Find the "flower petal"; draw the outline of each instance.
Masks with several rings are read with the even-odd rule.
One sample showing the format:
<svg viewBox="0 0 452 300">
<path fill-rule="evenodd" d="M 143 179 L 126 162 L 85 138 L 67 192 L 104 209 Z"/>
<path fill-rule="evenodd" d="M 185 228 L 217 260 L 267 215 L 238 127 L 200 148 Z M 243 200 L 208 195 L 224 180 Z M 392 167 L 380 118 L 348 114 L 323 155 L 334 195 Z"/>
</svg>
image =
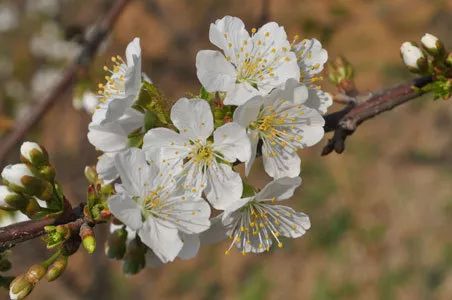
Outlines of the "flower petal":
<svg viewBox="0 0 452 300">
<path fill-rule="evenodd" d="M 305 234 L 305 233 L 311 226 L 309 218 L 307 215 L 301 212 L 298 212 L 289 207 L 280 205 L 271 205 L 272 209 L 283 219 L 280 223 L 278 230 L 281 235 L 287 237 L 293 238 L 297 238 Z"/>
<path fill-rule="evenodd" d="M 123 150 L 127 147 L 128 143 L 127 133 L 125 133 L 118 123 L 108 123 L 100 125 L 99 124 L 91 123 L 89 126 L 88 139 L 92 145 L 93 145 L 98 149 L 105 152 L 114 152 L 118 151 Z"/>
<path fill-rule="evenodd" d="M 126 73 L 126 94 L 133 95 L 137 96 L 141 85 L 141 57 L 140 38 L 134 38 L 128 45 L 126 49 L 127 70 Z"/>
<path fill-rule="evenodd" d="M 238 106 L 234 112 L 233 117 L 234 122 L 235 122 L 246 128 L 248 127 L 251 122 L 256 121 L 261 108 L 263 103 L 263 96 L 255 96 L 242 105 Z"/>
<path fill-rule="evenodd" d="M 248 137 L 250 141 L 251 147 L 251 153 L 250 158 L 249 160 L 245 162 L 245 172 L 246 176 L 248 176 L 256 157 L 257 149 L 259 141 L 259 135 L 257 131 L 249 131 L 248 133 Z"/>
<path fill-rule="evenodd" d="M 232 58 L 235 57 L 234 52 L 239 50 L 242 45 L 243 47 L 243 41 L 249 39 L 249 33 L 246 31 L 245 26 L 242 20 L 236 17 L 226 16 L 221 19 L 216 20 L 215 23 L 210 25 L 209 34 L 209 38 L 210 42 L 218 47 L 223 50 L 226 54 Z"/>
<path fill-rule="evenodd" d="M 226 98 L 224 100 L 224 104 L 229 105 L 242 105 L 252 98 L 253 97 L 257 95 L 260 95 L 260 92 L 255 88 L 248 83 L 247 82 L 244 82 L 232 85 L 231 85 L 227 92 Z"/>
<path fill-rule="evenodd" d="M 232 64 L 228 62 L 222 53 L 218 51 L 208 50 L 202 50 L 197 53 L 196 59 L 197 77 L 205 89 L 210 92 L 225 91 L 229 89 L 236 81 L 236 71 Z"/>
<path fill-rule="evenodd" d="M 289 152 L 285 151 L 279 147 L 274 147 L 273 149 L 269 149 L 265 142 L 262 148 L 264 168 L 267 174 L 273 178 L 290 177 L 297 177 L 300 173 L 300 158 L 296 152 Z"/>
<path fill-rule="evenodd" d="M 183 247 L 183 243 L 179 236 L 177 228 L 173 227 L 169 224 L 163 220 L 150 217 L 143 223 L 143 226 L 138 233 L 143 243 L 153 250 L 156 256 L 164 263 L 171 261 L 173 261 Z"/>
<path fill-rule="evenodd" d="M 267 184 L 260 192 L 256 194 L 256 201 L 262 200 L 266 200 L 274 198 L 278 200 L 284 200 L 289 198 L 293 196 L 295 189 L 299 187 L 301 183 L 301 177 L 295 177 L 291 178 L 287 177 L 283 177 L 275 180 Z"/>
<path fill-rule="evenodd" d="M 123 223 L 129 227 L 134 230 L 139 230 L 142 226 L 142 218 L 140 209 L 137 203 L 128 196 L 124 194 L 116 194 L 111 197 L 108 201 L 108 205 L 110 210 L 115 217 Z"/>
<path fill-rule="evenodd" d="M 181 234 L 181 238 L 183 242 L 183 246 L 178 255 L 177 256 L 182 259 L 185 260 L 191 259 L 191 258 L 195 257 L 199 250 L 200 246 L 200 239 L 198 234 Z"/>
<path fill-rule="evenodd" d="M 116 169 L 115 164 L 114 155 L 113 155 L 105 153 L 103 155 L 99 157 L 96 167 L 96 170 L 99 175 L 99 176 L 105 183 L 109 183 L 113 181 L 118 178 L 119 175 Z"/>
<path fill-rule="evenodd" d="M 173 106 L 171 110 L 171 119 L 173 123 L 179 130 L 181 135 L 182 135 L 193 140 L 200 139 L 205 140 L 210 136 L 213 130 L 213 116 L 209 104 L 205 100 L 194 98 L 195 99 L 180 98 Z"/>
<path fill-rule="evenodd" d="M 126 191 L 133 196 L 141 196 L 146 190 L 144 189 L 145 185 L 150 183 L 158 175 L 158 169 L 153 165 L 148 165 L 146 161 L 144 152 L 140 149 L 136 148 L 132 148 L 117 154 L 115 157 L 115 165 L 121 179 L 122 184 Z"/>
<path fill-rule="evenodd" d="M 225 160 L 229 162 L 233 162 L 237 159 L 243 162 L 250 160 L 251 150 L 251 146 L 245 129 L 237 123 L 232 122 L 224 125 L 216 129 L 214 133 L 214 145 L 213 143 L 214 150 L 222 154 Z"/>
<path fill-rule="evenodd" d="M 215 209 L 224 209 L 232 200 L 240 198 L 243 190 L 242 182 L 241 178 L 239 174 L 233 171 L 231 167 L 225 164 L 217 163 L 213 163 L 207 170 L 207 186 L 205 190 L 206 195 L 208 200 Z"/>
<path fill-rule="evenodd" d="M 326 113 L 328 108 L 333 104 L 332 96 L 328 93 L 318 89 L 314 88 L 309 88 L 309 96 L 307 100 L 304 104 L 304 105 L 313 109 L 315 109 L 321 113 L 322 115 Z"/>
</svg>

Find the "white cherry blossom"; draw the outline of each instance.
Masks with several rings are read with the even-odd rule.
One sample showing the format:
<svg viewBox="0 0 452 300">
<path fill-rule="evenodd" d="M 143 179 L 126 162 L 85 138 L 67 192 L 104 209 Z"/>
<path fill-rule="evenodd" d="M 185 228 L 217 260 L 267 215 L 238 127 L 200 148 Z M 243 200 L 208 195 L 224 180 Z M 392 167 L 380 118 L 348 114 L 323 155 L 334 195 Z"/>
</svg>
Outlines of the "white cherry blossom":
<svg viewBox="0 0 452 300">
<path fill-rule="evenodd" d="M 154 164 L 148 164 L 143 151 L 137 148 L 131 148 L 115 156 L 115 164 L 121 179 L 121 185 L 117 185 L 116 189 L 118 193 L 108 200 L 110 210 L 114 216 L 131 229 L 136 231 L 142 242 L 153 251 L 156 256 L 163 262 L 172 261 L 180 252 L 184 245 L 180 234 L 195 234 L 207 230 L 210 225 L 210 207 L 201 197 L 192 193 L 187 193 L 178 182 L 179 179 L 170 172 L 163 172 Z"/>
<path fill-rule="evenodd" d="M 300 72 L 296 59 L 295 53 L 291 51 L 291 47 L 283 27 L 274 22 L 267 23 L 257 30 L 253 28 L 251 37 L 246 30 L 243 21 L 236 17 L 227 16 L 210 25 L 209 38 L 212 43 L 223 51 L 205 50 L 199 51 L 196 58 L 197 76 L 204 88 L 210 92 L 226 92 L 225 104 L 232 105 L 241 105 L 254 96 L 268 94 L 271 90 L 284 84 L 287 79 L 292 78 L 299 80 Z"/>
<path fill-rule="evenodd" d="M 183 187 L 190 188 L 195 193 L 199 194 L 204 191 L 209 202 L 217 209 L 222 209 L 231 199 L 240 197 L 243 189 L 240 175 L 232 170 L 231 164 L 237 160 L 244 162 L 250 158 L 250 144 L 244 128 L 235 123 L 228 123 L 214 130 L 213 117 L 209 104 L 201 99 L 192 99 L 182 98 L 175 103 L 171 111 L 171 120 L 179 132 L 166 128 L 154 128 L 144 135 L 143 149 L 150 155 L 158 154 L 160 161 L 171 170 L 180 170 L 186 177 Z M 213 140 L 209 137 L 213 134 Z"/>
<path fill-rule="evenodd" d="M 300 173 L 300 159 L 296 150 L 315 145 L 324 136 L 324 120 L 318 111 L 305 105 L 308 99 L 308 92 L 306 86 L 299 86 L 295 80 L 288 80 L 284 89 L 275 89 L 268 97 L 256 96 L 243 105 L 238 107 L 234 113 L 234 121 L 246 127 L 252 150 L 251 159 L 246 162 L 246 174 L 248 174 L 254 161 L 259 140 L 262 140 L 262 153 L 265 171 L 273 178 L 290 177 L 297 177 Z"/>
<path fill-rule="evenodd" d="M 322 48 L 321 43 L 316 39 L 305 39 L 300 42 L 292 45 L 292 49 L 296 54 L 297 59 L 300 70 L 300 83 L 308 87 L 309 95 L 308 99 L 305 104 L 310 107 L 318 110 L 321 114 L 325 114 L 328 108 L 333 103 L 331 95 L 321 89 L 318 83 L 323 78 L 318 74 L 323 71 L 324 65 L 328 59 L 328 54 L 326 50 Z"/>
<path fill-rule="evenodd" d="M 225 253 L 228 254 L 234 245 L 244 254 L 249 252 L 258 253 L 269 251 L 274 241 L 279 248 L 283 247 L 283 243 L 280 237 L 296 238 L 301 237 L 310 227 L 310 221 L 308 216 L 302 212 L 298 212 L 287 206 L 276 204 L 278 202 L 292 197 L 296 188 L 301 184 L 301 177 L 289 178 L 285 177 L 274 181 L 268 184 L 259 192 L 253 196 L 234 201 L 230 206 L 226 208 L 222 216 L 222 223 L 231 242 Z"/>
</svg>

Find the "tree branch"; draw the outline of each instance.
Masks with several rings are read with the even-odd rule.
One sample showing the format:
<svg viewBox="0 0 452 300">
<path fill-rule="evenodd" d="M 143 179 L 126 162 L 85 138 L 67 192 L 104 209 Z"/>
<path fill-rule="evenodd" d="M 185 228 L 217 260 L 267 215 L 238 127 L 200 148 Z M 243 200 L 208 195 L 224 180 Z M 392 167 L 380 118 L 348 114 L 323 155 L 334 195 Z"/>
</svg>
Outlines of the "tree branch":
<svg viewBox="0 0 452 300">
<path fill-rule="evenodd" d="M 376 93 L 367 100 L 356 105 L 350 104 L 342 110 L 329 114 L 325 116 L 325 132 L 334 131 L 333 137 L 328 140 L 327 144 L 322 151 L 322 155 L 330 154 L 333 150 L 337 153 L 342 153 L 345 148 L 345 139 L 355 131 L 357 127 L 365 121 L 406 102 L 423 94 L 413 87 L 420 88 L 432 82 L 432 76 L 418 78 L 406 83 L 389 88 Z"/>
<path fill-rule="evenodd" d="M 123 10 L 130 0 L 117 0 L 107 13 L 103 19 L 96 27 L 93 34 L 88 37 L 80 53 L 67 68 L 57 86 L 41 101 L 34 105 L 33 110 L 22 119 L 16 122 L 16 126 L 10 134 L 0 141 L 0 163 L 2 163 L 7 155 L 28 132 L 57 101 L 62 98 L 62 94 L 70 87 L 75 80 L 80 69 L 87 67 L 92 60 L 101 43 L 112 29 L 116 21 Z"/>
</svg>

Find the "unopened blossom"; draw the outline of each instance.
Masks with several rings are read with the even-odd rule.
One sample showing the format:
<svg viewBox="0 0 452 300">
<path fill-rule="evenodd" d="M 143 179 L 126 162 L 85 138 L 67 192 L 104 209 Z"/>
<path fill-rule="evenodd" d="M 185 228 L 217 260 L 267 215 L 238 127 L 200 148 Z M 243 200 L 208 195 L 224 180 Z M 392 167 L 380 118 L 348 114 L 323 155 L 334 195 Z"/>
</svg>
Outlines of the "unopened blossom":
<svg viewBox="0 0 452 300">
<path fill-rule="evenodd" d="M 421 41 L 422 45 L 427 52 L 433 56 L 442 55 L 445 51 L 443 43 L 435 36 L 429 33 L 425 33 L 421 39 Z"/>
<path fill-rule="evenodd" d="M 131 229 L 136 231 L 142 242 L 153 251 L 162 262 L 172 261 L 180 252 L 184 244 L 179 234 L 195 234 L 207 230 L 210 225 L 210 206 L 199 196 L 185 191 L 178 182 L 178 178 L 168 171 L 163 173 L 155 164 L 148 164 L 143 151 L 136 148 L 131 148 L 115 156 L 115 163 L 121 179 L 121 184 L 116 187 L 117 193 L 108 200 L 110 210 L 114 216 Z"/>
<path fill-rule="evenodd" d="M 230 206 L 226 208 L 222 216 L 222 223 L 231 242 L 226 254 L 235 246 L 243 253 L 260 253 L 265 251 L 269 251 L 271 246 L 275 243 L 279 248 L 283 247 L 283 242 L 281 237 L 294 238 L 301 237 L 310 227 L 310 221 L 308 216 L 302 212 L 298 212 L 287 206 L 278 204 L 280 201 L 290 198 L 302 181 L 298 176 L 294 178 L 281 178 L 268 184 L 259 192 L 253 196 L 234 201 Z"/>
<path fill-rule="evenodd" d="M 20 150 L 21 155 L 27 160 L 30 161 L 32 161 L 32 157 L 33 152 L 37 152 L 36 151 L 42 154 L 44 153 L 42 149 L 38 144 L 34 142 L 30 142 L 26 141 L 21 145 Z"/>
<path fill-rule="evenodd" d="M 298 80 L 300 76 L 300 70 L 298 66 L 295 53 L 291 51 L 291 47 L 283 27 L 274 22 L 267 23 L 257 30 L 253 28 L 251 36 L 245 28 L 244 23 L 237 17 L 227 16 L 210 25 L 209 36 L 210 41 L 223 51 L 207 50 L 199 51 L 196 58 L 197 76 L 204 88 L 210 92 L 226 92 L 224 103 L 230 105 L 241 105 L 254 96 L 268 94 L 271 90 L 284 84 L 287 79 L 292 78 Z"/>
<path fill-rule="evenodd" d="M 274 178 L 293 177 L 300 175 L 300 159 L 296 150 L 314 145 L 321 140 L 324 134 L 324 119 L 317 110 L 309 107 L 305 104 L 308 99 L 308 92 L 306 87 L 298 85 L 296 81 L 289 80 L 284 89 L 276 89 L 267 96 L 257 96 L 235 110 L 233 120 L 247 128 L 247 133 L 251 143 L 252 154 L 250 160 L 246 162 L 246 174 L 248 174 L 254 161 L 259 140 L 262 140 L 262 152 L 264 167 L 267 174 Z"/>
<path fill-rule="evenodd" d="M 11 184 L 13 184 L 19 187 L 24 187 L 23 183 L 22 182 L 22 177 L 25 176 L 33 176 L 33 175 L 29 168 L 24 164 L 16 164 L 12 165 L 7 165 L 3 170 L 1 174 L 2 178 L 6 181 Z"/>
<path fill-rule="evenodd" d="M 158 153 L 160 161 L 171 170 L 179 170 L 186 175 L 184 187 L 189 188 L 195 193 L 199 194 L 204 191 L 209 202 L 217 209 L 222 209 L 231 199 L 240 197 L 243 189 L 240 175 L 232 170 L 231 164 L 237 160 L 244 162 L 250 158 L 250 144 L 244 128 L 235 123 L 228 123 L 214 130 L 213 116 L 209 104 L 201 99 L 192 99 L 182 98 L 175 103 L 171 110 L 171 120 L 179 132 L 166 128 L 155 128 L 146 133 L 144 137 L 143 149 L 149 153 Z"/>
<path fill-rule="evenodd" d="M 314 39 L 305 39 L 298 43 L 292 45 L 292 49 L 296 54 L 298 64 L 300 68 L 300 83 L 308 87 L 309 95 L 308 99 L 305 104 L 310 107 L 315 108 L 322 114 L 325 114 L 329 106 L 331 106 L 333 102 L 330 94 L 322 90 L 319 83 L 323 78 L 319 75 L 322 71 L 328 59 L 328 54 L 326 50 L 322 48 L 321 44 L 318 40 L 313 38 Z"/>
<path fill-rule="evenodd" d="M 106 84 L 99 84 L 99 103 L 92 117 L 92 121 L 89 125 L 88 139 L 97 149 L 105 152 L 99 159 L 97 166 L 97 170 L 101 178 L 106 181 L 113 181 L 118 175 L 114 166 L 114 156 L 118 153 L 128 148 L 128 138 L 129 134 L 143 128 L 144 124 L 144 114 L 132 107 L 137 99 L 141 85 L 141 51 L 138 38 L 136 38 L 127 46 L 126 53 L 126 63 L 120 56 L 111 58 L 114 64 L 112 68 L 104 67 L 111 74 L 106 77 Z"/>
<path fill-rule="evenodd" d="M 88 90 L 77 96 L 73 98 L 73 104 L 76 109 L 79 110 L 83 109 L 85 111 L 90 114 L 93 114 L 98 106 L 99 106 L 99 97 L 90 91 Z"/>
<path fill-rule="evenodd" d="M 426 60 L 425 56 L 421 50 L 417 46 L 410 42 L 404 42 L 401 46 L 400 50 L 404 62 L 406 66 L 412 70 L 418 70 L 425 69 L 426 65 Z"/>
</svg>

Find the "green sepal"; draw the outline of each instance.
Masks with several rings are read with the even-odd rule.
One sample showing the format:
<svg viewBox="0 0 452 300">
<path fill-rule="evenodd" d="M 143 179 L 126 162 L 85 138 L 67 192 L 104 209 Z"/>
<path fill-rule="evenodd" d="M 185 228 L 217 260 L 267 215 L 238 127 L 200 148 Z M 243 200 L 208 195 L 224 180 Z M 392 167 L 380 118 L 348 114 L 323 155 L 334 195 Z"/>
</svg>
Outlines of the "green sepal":
<svg viewBox="0 0 452 300">
<path fill-rule="evenodd" d="M 136 274 L 140 271 L 146 266 L 146 262 L 145 255 L 147 249 L 145 245 L 138 239 L 140 238 L 136 238 L 130 242 L 127 248 L 127 251 L 124 258 L 123 267 L 123 273 L 128 275 L 132 275 Z"/>
<path fill-rule="evenodd" d="M 164 102 L 164 98 L 160 92 L 155 85 L 146 81 L 143 81 L 138 97 L 133 107 L 134 108 L 143 113 L 147 111 L 153 112 L 156 116 L 157 119 L 161 124 L 166 125 L 169 123 L 169 118 L 165 109 Z"/>
<path fill-rule="evenodd" d="M 134 131 L 128 135 L 128 146 L 130 147 L 134 147 L 141 148 L 143 141 L 144 134 L 140 128 Z"/>
</svg>

